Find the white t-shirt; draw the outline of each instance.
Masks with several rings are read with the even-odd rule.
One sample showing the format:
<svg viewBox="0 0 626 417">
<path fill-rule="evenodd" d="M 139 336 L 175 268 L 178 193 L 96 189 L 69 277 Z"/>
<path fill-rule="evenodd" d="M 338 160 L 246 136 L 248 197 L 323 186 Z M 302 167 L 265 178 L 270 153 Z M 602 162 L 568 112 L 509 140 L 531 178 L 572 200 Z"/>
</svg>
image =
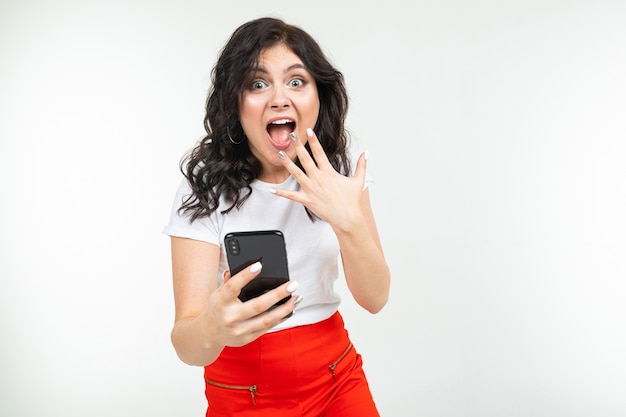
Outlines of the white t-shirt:
<svg viewBox="0 0 626 417">
<path fill-rule="evenodd" d="M 331 316 L 338 308 L 341 298 L 334 290 L 334 283 L 338 277 L 339 245 L 336 236 L 328 223 L 319 219 L 311 221 L 302 205 L 269 192 L 271 188 L 294 190 L 299 188 L 296 180 L 291 176 L 281 184 L 271 184 L 256 180 L 251 183 L 252 193 L 240 209 L 233 208 L 227 215 L 219 212 L 230 205 L 222 201 L 219 209 L 210 216 L 201 218 L 190 224 L 188 215 L 177 213 L 184 198 L 192 193 L 186 179 L 182 180 L 175 197 L 169 223 L 163 231 L 167 235 L 194 239 L 218 245 L 221 250 L 219 269 L 216 278 L 221 286 L 223 271 L 227 268 L 224 238 L 227 233 L 241 231 L 266 230 L 279 230 L 284 234 L 287 253 L 290 279 L 299 283 L 296 294 L 304 297 L 294 315 L 273 329 L 274 331 L 302 325 L 317 323 Z M 369 176 L 366 180 L 366 187 L 371 181 Z"/>
</svg>

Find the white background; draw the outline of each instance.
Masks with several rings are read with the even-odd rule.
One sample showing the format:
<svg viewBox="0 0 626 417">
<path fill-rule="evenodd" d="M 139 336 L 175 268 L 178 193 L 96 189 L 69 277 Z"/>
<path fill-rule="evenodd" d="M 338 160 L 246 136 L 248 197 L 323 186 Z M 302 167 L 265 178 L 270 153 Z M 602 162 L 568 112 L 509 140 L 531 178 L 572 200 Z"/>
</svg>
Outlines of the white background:
<svg viewBox="0 0 626 417">
<path fill-rule="evenodd" d="M 391 301 L 376 317 L 357 309 L 346 293 L 342 310 L 355 343 L 363 355 L 371 386 L 383 417 L 626 416 L 626 5 L 623 1 L 365 1 L 318 1 L 295 4 L 269 1 L 0 0 L 0 191 L 2 198 L 0 226 L 0 416 L 202 416 L 205 410 L 201 370 L 180 363 L 168 340 L 173 317 L 168 237 L 161 234 L 179 178 L 178 161 L 202 134 L 203 107 L 213 60 L 231 32 L 244 21 L 266 15 L 281 17 L 310 31 L 346 77 L 352 101 L 348 125 L 359 146 L 370 151 L 369 168 L 377 183 L 370 190 L 393 279 Z"/>
</svg>

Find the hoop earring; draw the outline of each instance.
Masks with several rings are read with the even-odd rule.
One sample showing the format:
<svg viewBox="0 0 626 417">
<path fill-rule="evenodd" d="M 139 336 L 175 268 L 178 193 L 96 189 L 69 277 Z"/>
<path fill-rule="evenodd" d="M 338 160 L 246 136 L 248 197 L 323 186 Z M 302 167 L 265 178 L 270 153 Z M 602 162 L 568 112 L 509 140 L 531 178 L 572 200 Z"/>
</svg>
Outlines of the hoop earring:
<svg viewBox="0 0 626 417">
<path fill-rule="evenodd" d="M 227 135 L 229 139 L 234 145 L 238 145 L 242 143 L 243 142 L 243 138 L 238 142 L 237 142 L 231 137 L 228 126 L 227 129 Z"/>
</svg>

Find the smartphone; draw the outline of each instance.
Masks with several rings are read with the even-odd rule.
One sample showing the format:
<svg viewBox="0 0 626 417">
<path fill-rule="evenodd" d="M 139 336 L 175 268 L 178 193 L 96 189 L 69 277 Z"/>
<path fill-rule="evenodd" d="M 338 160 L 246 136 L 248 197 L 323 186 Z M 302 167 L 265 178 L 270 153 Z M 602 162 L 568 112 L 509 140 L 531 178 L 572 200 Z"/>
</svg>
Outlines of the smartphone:
<svg viewBox="0 0 626 417">
<path fill-rule="evenodd" d="M 224 239 L 229 269 L 232 276 L 259 260 L 262 264 L 262 269 L 259 275 L 243 287 L 239 295 L 239 299 L 244 302 L 261 295 L 289 281 L 288 264 L 285 242 L 283 233 L 278 230 L 264 230 L 258 231 L 231 232 L 226 235 Z M 287 296 L 272 307 L 273 308 L 288 301 L 291 296 Z"/>
</svg>

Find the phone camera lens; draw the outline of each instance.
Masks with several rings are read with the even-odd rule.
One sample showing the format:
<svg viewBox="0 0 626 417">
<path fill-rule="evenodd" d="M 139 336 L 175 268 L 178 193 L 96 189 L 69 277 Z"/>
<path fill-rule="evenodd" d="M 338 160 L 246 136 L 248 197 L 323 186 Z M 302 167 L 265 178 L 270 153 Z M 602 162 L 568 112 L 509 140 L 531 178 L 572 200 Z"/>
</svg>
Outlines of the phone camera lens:
<svg viewBox="0 0 626 417">
<path fill-rule="evenodd" d="M 239 253 L 239 242 L 236 240 L 238 239 L 231 239 L 229 242 L 229 248 L 232 255 L 238 255 Z"/>
</svg>

